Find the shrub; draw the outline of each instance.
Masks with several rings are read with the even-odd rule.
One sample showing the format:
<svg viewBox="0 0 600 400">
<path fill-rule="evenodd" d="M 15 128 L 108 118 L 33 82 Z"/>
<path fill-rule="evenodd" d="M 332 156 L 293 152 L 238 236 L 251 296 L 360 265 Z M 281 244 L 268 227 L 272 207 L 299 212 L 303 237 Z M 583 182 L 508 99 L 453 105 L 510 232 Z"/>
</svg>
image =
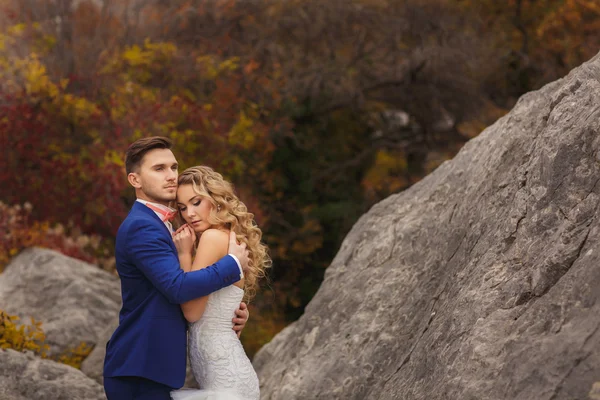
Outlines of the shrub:
<svg viewBox="0 0 600 400">
<path fill-rule="evenodd" d="M 41 322 L 31 318 L 31 325 L 20 325 L 15 322 L 19 320 L 19 317 L 9 315 L 0 309 L 0 348 L 5 349 L 13 349 L 19 351 L 31 351 L 45 359 L 49 347 L 45 342 L 45 335 L 41 327 Z"/>
<path fill-rule="evenodd" d="M 64 364 L 69 365 L 75 368 L 80 369 L 82 363 L 92 351 L 94 347 L 88 345 L 84 342 L 81 342 L 77 347 L 68 349 L 61 354 L 56 358 L 57 361 Z"/>
<path fill-rule="evenodd" d="M 11 349 L 22 352 L 27 351 L 31 351 L 42 358 L 49 359 L 80 369 L 82 362 L 90 353 L 94 348 L 83 342 L 73 348 L 68 349 L 56 356 L 49 357 L 47 354 L 49 350 L 49 345 L 45 343 L 46 338 L 41 326 L 42 322 L 31 318 L 31 323 L 28 325 L 18 324 L 19 317 L 8 314 L 0 309 L 0 349 Z"/>
<path fill-rule="evenodd" d="M 109 270 L 114 269 L 114 260 L 110 255 L 112 250 L 109 244 L 98 235 L 82 235 L 76 227 L 66 228 L 58 223 L 52 226 L 47 222 L 32 221 L 31 214 L 32 208 L 31 204 L 18 205 L 10 206 L 0 202 L 0 273 L 12 258 L 25 248 L 37 246 L 56 250 L 68 256 L 99 265 L 103 268 Z"/>
</svg>

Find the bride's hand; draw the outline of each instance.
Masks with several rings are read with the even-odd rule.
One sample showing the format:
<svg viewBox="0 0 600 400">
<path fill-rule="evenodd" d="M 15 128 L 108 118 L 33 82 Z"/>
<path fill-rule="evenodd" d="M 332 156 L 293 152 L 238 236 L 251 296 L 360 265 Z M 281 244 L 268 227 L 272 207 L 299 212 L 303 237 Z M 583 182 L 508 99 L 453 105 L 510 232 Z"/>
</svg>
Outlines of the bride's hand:
<svg viewBox="0 0 600 400">
<path fill-rule="evenodd" d="M 173 240 L 179 254 L 191 254 L 196 237 L 193 229 L 186 224 L 179 228 L 173 235 Z"/>
</svg>

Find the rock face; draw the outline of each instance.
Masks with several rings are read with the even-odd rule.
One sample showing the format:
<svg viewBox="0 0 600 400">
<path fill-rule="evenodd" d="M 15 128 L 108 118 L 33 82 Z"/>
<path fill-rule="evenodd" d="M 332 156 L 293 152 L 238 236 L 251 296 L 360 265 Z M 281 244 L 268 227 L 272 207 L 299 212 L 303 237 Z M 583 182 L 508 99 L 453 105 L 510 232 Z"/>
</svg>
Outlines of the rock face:
<svg viewBox="0 0 600 400">
<path fill-rule="evenodd" d="M 84 341 L 89 345 L 104 347 L 106 342 L 99 343 L 100 337 L 106 327 L 118 314 L 121 302 L 119 281 L 117 277 L 94 266 L 47 249 L 32 248 L 24 251 L 11 262 L 0 276 L 0 307 L 9 313 L 20 316 L 23 322 L 28 322 L 30 316 L 41 322 L 52 354 L 59 353 Z"/>
<path fill-rule="evenodd" d="M 600 184 L 600 55 L 571 72 L 568 76 L 522 97 L 512 111 L 470 142 L 454 157 L 412 188 L 378 203 L 354 225 L 327 271 L 321 287 L 298 321 L 286 328 L 258 353 L 253 361 L 260 377 L 262 399 L 582 399 L 597 390 L 593 384 L 600 380 Z"/>
<path fill-rule="evenodd" d="M 86 376 L 80 371 L 69 366 L 52 361 L 39 358 L 30 353 L 26 354 L 11 350 L 0 350 L 0 399 L 13 400 L 28 400 L 33 399 L 56 400 L 106 400 L 103 388 L 98 383 Z"/>
<path fill-rule="evenodd" d="M 106 325 L 104 330 L 98 337 L 98 341 L 99 345 L 95 347 L 93 351 L 89 355 L 83 362 L 81 366 L 81 370 L 83 373 L 97 381 L 98 383 L 103 384 L 103 372 L 104 360 L 106 353 L 106 344 L 119 324 L 118 314 L 110 323 Z"/>
</svg>

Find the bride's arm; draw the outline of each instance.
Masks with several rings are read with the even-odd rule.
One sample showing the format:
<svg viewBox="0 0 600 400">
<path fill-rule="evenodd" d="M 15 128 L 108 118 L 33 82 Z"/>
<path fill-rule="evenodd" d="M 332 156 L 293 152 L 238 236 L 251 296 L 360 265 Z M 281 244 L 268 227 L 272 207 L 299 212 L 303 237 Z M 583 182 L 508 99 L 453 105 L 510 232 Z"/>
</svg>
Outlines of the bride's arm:
<svg viewBox="0 0 600 400">
<path fill-rule="evenodd" d="M 229 234 L 225 232 L 215 229 L 207 229 L 200 237 L 195 258 L 191 267 L 191 271 L 201 269 L 213 264 L 227 254 L 229 241 Z M 205 296 L 180 304 L 187 321 L 194 322 L 201 318 L 209 296 Z"/>
<path fill-rule="evenodd" d="M 192 269 L 192 257 L 191 253 L 187 253 L 183 254 L 182 253 L 178 253 L 179 262 L 180 264 L 180 268 L 184 270 L 186 272 L 190 272 Z"/>
</svg>

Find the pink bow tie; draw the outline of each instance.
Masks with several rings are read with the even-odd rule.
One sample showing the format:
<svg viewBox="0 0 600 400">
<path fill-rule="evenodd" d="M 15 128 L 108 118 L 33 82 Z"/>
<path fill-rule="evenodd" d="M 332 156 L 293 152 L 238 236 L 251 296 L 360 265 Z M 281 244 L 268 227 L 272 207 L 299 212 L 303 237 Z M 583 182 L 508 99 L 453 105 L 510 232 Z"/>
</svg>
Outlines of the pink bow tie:
<svg viewBox="0 0 600 400">
<path fill-rule="evenodd" d="M 147 203 L 146 206 L 153 210 L 162 215 L 161 219 L 163 222 L 172 220 L 178 212 L 174 211 L 169 211 L 156 207 L 151 204 Z"/>
</svg>

